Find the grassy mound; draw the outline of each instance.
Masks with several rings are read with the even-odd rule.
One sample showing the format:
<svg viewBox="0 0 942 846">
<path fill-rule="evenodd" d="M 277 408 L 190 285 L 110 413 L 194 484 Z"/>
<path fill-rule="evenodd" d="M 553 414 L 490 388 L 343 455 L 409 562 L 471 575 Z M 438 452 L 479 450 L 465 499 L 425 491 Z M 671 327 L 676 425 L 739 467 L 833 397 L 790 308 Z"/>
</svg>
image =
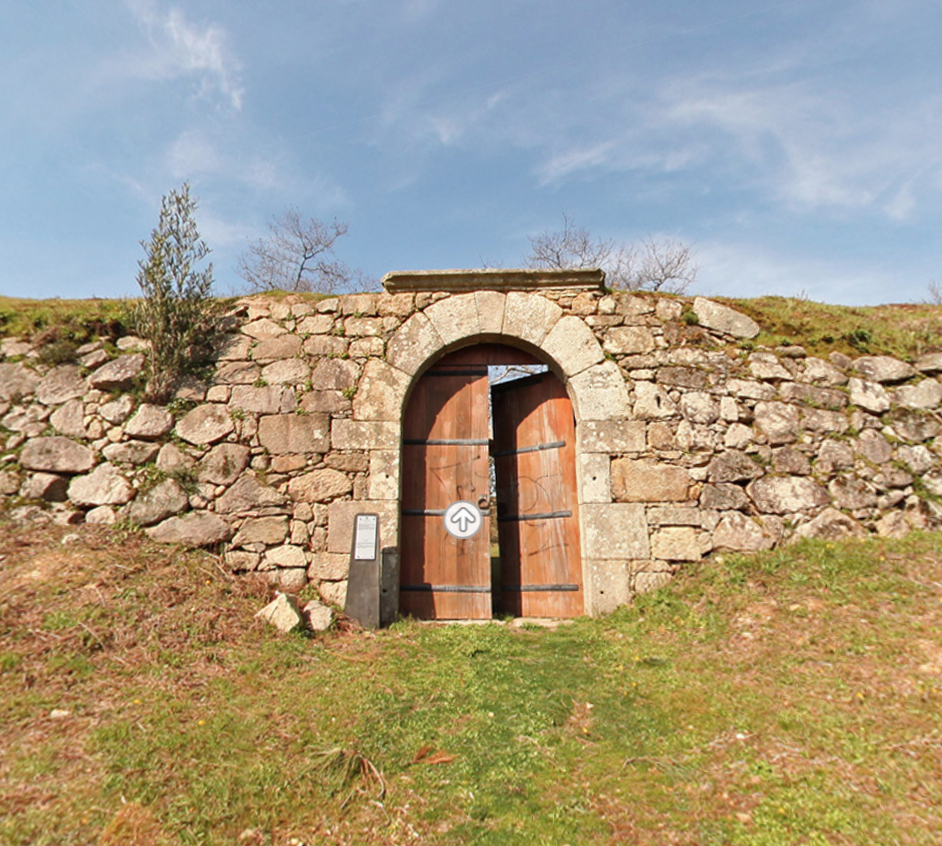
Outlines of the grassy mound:
<svg viewBox="0 0 942 846">
<path fill-rule="evenodd" d="M 137 535 L 0 525 L 0 728 L 4 749 L 0 770 L 0 843 L 9 844 L 361 844 L 834 844 L 935 844 L 942 829 L 942 536 L 916 534 L 904 540 L 803 544 L 753 558 L 718 558 L 615 614 L 551 628 L 401 623 L 383 632 L 336 630 L 317 637 L 278 634 L 252 618 L 268 597 L 264 584 L 229 577 L 211 556 L 154 546 Z"/>
</svg>

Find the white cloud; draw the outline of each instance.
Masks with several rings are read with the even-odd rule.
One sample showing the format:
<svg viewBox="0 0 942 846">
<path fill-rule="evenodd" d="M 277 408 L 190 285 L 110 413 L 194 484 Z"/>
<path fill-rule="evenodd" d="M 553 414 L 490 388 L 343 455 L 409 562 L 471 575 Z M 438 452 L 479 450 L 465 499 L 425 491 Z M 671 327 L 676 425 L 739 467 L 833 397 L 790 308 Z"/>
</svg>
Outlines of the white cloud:
<svg viewBox="0 0 942 846">
<path fill-rule="evenodd" d="M 579 147 L 568 149 L 563 152 L 552 154 L 549 160 L 539 166 L 538 171 L 540 184 L 545 185 L 563 178 L 577 171 L 603 166 L 609 166 L 613 158 L 613 153 L 616 149 L 616 141 L 610 140 L 587 147 Z"/>
<path fill-rule="evenodd" d="M 146 32 L 153 48 L 151 55 L 136 57 L 136 68 L 146 79 L 165 80 L 188 76 L 197 78 L 199 82 L 198 96 L 206 97 L 218 92 L 235 110 L 240 110 L 244 91 L 240 79 L 241 64 L 230 48 L 228 34 L 224 29 L 214 24 L 197 25 L 188 20 L 183 11 L 176 7 L 163 8 L 157 0 L 126 0 L 127 6 Z"/>
</svg>

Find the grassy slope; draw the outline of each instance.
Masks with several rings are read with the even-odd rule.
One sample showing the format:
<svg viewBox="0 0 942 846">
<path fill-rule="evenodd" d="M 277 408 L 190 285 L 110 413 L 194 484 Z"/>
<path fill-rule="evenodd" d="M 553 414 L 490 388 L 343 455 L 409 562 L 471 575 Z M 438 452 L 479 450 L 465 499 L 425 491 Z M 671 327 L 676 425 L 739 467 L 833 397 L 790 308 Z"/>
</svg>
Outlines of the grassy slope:
<svg viewBox="0 0 942 846">
<path fill-rule="evenodd" d="M 772 346 L 801 344 L 810 354 L 825 355 L 833 350 L 854 356 L 866 353 L 894 355 L 908 360 L 926 352 L 942 349 L 942 305 L 906 304 L 860 307 L 833 306 L 800 299 L 768 296 L 754 299 L 733 300 L 721 297 L 716 298 L 753 317 L 764 329 L 754 343 Z M 126 302 L 117 300 L 26 300 L 0 296 L 0 337 L 29 337 L 81 343 L 98 335 L 114 338 L 126 333 Z M 302 296 L 320 300 L 325 295 L 309 294 Z M 267 296 L 282 297 L 285 292 L 273 292 Z"/>
<path fill-rule="evenodd" d="M 226 576 L 212 557 L 153 546 L 140 539 L 84 529 L 65 544 L 64 529 L 19 529 L 0 524 L 0 844 L 234 844 L 356 844 L 846 844 L 935 844 L 942 831 L 942 604 L 942 536 L 843 544 L 811 543 L 754 558 L 715 560 L 615 615 L 545 630 L 495 624 L 435 626 L 405 622 L 383 632 L 336 631 L 314 638 L 278 634 L 252 619 L 267 596 L 263 585 Z"/>
</svg>

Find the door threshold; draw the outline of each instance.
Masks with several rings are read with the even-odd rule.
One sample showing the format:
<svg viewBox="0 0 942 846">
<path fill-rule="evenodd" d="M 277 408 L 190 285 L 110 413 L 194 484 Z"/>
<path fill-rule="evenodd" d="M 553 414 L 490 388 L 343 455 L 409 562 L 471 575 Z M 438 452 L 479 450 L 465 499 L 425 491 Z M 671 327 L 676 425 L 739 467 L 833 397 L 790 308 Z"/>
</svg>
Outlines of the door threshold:
<svg viewBox="0 0 942 846">
<path fill-rule="evenodd" d="M 554 629 L 562 625 L 568 625 L 574 623 L 576 618 L 546 618 L 532 617 L 496 618 L 486 619 L 449 619 L 415 620 L 422 624 L 442 626 L 447 625 L 475 625 L 500 624 L 519 628 L 527 626 L 533 626 L 550 629 Z"/>
</svg>

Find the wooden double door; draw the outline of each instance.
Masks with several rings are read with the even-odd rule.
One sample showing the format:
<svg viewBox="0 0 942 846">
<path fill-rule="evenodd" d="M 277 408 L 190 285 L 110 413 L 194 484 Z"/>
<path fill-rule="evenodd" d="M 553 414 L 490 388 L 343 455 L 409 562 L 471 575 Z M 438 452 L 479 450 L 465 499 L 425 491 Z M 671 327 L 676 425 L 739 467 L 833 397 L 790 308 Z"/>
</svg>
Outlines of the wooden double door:
<svg viewBox="0 0 942 846">
<path fill-rule="evenodd" d="M 576 489 L 574 416 L 563 384 L 550 371 L 489 385 L 488 368 L 492 365 L 539 364 L 536 359 L 521 351 L 497 345 L 478 345 L 443 357 L 417 382 L 404 416 L 400 549 L 400 609 L 406 614 L 428 619 L 487 619 L 497 614 L 531 617 L 576 617 L 584 610 Z M 446 508 L 458 500 L 470 502 L 483 512 L 482 528 L 472 537 L 460 540 L 448 533 L 442 521 Z M 491 494 L 492 476 L 495 480 L 496 497 Z"/>
</svg>

